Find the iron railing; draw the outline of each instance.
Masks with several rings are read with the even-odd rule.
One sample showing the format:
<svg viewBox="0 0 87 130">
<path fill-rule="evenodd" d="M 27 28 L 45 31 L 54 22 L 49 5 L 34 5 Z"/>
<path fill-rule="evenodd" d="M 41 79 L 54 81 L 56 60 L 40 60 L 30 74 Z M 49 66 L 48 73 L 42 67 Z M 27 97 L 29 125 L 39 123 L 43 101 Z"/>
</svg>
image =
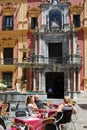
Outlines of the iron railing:
<svg viewBox="0 0 87 130">
<path fill-rule="evenodd" d="M 30 59 L 27 60 L 37 64 L 82 64 L 82 57 L 78 55 L 68 55 L 60 57 L 53 57 L 47 58 L 49 57 L 45 57 L 42 55 L 34 55 L 32 58 L 32 55 Z"/>
<path fill-rule="evenodd" d="M 0 65 L 11 65 L 18 62 L 18 59 L 16 58 L 3 58 L 5 59 L 0 59 Z"/>
<path fill-rule="evenodd" d="M 56 64 L 69 64 L 76 65 L 74 64 L 79 65 L 83 64 L 82 63 L 82 57 L 78 55 L 67 55 L 60 57 L 51 57 L 47 58 L 49 57 L 45 57 L 42 55 L 34 55 L 29 58 L 25 58 L 27 59 L 21 62 L 23 64 L 30 63 L 28 62 L 36 64 L 38 65 L 38 64 L 42 65 L 47 64 L 49 65 L 50 63 L 50 65 L 54 64 L 58 65 Z M 17 64 L 19 63 L 17 58 L 3 58 L 5 59 L 0 59 L 0 65 L 10 65 L 18 63 Z"/>
</svg>

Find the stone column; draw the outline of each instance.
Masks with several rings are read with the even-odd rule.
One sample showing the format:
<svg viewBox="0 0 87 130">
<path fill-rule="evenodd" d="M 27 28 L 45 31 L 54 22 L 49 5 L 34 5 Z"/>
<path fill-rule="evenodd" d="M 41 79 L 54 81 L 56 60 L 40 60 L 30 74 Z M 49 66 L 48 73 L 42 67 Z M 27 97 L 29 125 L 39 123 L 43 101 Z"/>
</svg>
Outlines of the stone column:
<svg viewBox="0 0 87 130">
<path fill-rule="evenodd" d="M 74 87 L 73 91 L 76 91 L 76 72 L 74 70 Z"/>
<path fill-rule="evenodd" d="M 39 55 L 41 55 L 41 38 L 40 36 L 39 45 Z"/>
<path fill-rule="evenodd" d="M 39 85 L 38 90 L 41 91 L 42 83 L 41 85 L 42 78 L 41 77 L 41 73 L 39 71 Z"/>
<path fill-rule="evenodd" d="M 33 82 L 33 91 L 36 91 L 36 83 L 35 74 L 35 70 L 33 74 L 33 80 L 32 78 Z"/>
<path fill-rule="evenodd" d="M 70 74 L 68 70 L 68 91 L 71 91 L 70 86 Z"/>
<path fill-rule="evenodd" d="M 62 13 L 62 28 L 61 28 L 63 31 L 64 27 L 64 15 Z"/>
<path fill-rule="evenodd" d="M 78 91 L 80 91 L 80 72 L 78 72 Z"/>
<path fill-rule="evenodd" d="M 3 53 L 3 48 L 0 49 L 1 53 L 0 51 L 1 55 L 0 53 L 1 57 L 0 56 L 1 59 L 1 65 L 4 64 Z"/>
</svg>

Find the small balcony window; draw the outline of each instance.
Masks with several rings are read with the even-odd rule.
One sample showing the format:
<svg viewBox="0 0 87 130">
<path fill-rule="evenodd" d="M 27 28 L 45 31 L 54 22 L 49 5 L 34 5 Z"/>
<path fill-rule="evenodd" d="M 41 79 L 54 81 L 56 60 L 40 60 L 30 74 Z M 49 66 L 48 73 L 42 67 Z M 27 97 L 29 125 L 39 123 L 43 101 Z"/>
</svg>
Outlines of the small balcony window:
<svg viewBox="0 0 87 130">
<path fill-rule="evenodd" d="M 31 29 L 36 29 L 34 28 L 38 27 L 38 18 L 36 17 L 32 17 L 31 20 Z"/>
<path fill-rule="evenodd" d="M 13 30 L 13 16 L 3 16 L 3 23 L 2 30 Z"/>
<path fill-rule="evenodd" d="M 23 52 L 23 56 L 22 59 L 23 61 L 26 60 L 26 52 Z"/>
<path fill-rule="evenodd" d="M 75 27 L 80 27 L 80 15 L 73 15 L 73 23 Z"/>
</svg>

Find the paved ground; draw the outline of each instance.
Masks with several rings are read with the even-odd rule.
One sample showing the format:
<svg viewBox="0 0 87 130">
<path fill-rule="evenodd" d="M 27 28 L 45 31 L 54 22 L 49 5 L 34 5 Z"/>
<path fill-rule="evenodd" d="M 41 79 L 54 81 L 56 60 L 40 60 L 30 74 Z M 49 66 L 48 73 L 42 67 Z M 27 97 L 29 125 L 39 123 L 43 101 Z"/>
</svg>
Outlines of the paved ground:
<svg viewBox="0 0 87 130">
<path fill-rule="evenodd" d="M 84 109 L 79 106 L 78 104 L 87 104 L 87 99 L 79 98 L 81 99 L 77 99 L 77 103 L 76 107 L 78 112 L 77 115 L 76 128 L 76 130 L 87 130 L 87 110 Z"/>
</svg>

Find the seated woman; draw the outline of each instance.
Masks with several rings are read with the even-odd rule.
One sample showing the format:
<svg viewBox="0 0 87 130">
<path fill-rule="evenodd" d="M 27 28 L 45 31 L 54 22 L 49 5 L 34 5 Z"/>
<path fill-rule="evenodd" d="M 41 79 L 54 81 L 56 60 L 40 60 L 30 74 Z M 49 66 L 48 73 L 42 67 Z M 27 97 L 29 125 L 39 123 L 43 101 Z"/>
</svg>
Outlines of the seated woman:
<svg viewBox="0 0 87 130">
<path fill-rule="evenodd" d="M 69 96 L 65 96 L 64 99 L 64 103 L 60 103 L 62 104 L 58 105 L 58 108 L 55 110 L 58 112 L 60 112 L 64 110 L 65 109 L 67 108 L 65 107 L 72 107 L 72 113 L 75 114 L 77 113 L 77 109 L 76 108 L 73 104 L 72 100 Z"/>
<path fill-rule="evenodd" d="M 65 96 L 64 99 L 64 103 L 59 104 L 58 107 L 57 109 L 56 107 L 56 112 L 59 113 L 65 110 L 70 110 L 71 109 L 72 110 L 72 114 L 76 114 L 77 113 L 77 109 L 76 108 L 73 104 L 73 103 L 72 99 L 68 96 Z M 65 124 L 61 124 L 61 128 L 62 130 L 65 126 Z M 55 118 L 57 118 L 56 113 L 53 115 Z M 58 127 L 59 127 L 59 126 L 58 125 Z"/>
<path fill-rule="evenodd" d="M 35 104 L 33 96 L 28 96 L 27 98 L 26 105 L 28 112 L 30 116 L 34 116 L 35 113 L 38 109 L 37 105 Z"/>
</svg>

